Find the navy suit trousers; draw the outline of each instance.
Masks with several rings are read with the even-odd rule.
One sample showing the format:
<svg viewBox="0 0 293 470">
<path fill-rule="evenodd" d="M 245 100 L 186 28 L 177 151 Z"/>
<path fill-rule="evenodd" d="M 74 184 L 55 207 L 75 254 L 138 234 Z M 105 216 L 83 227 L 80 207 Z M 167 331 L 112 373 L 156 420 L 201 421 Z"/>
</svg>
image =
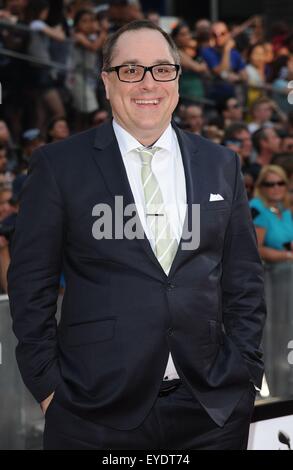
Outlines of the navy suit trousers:
<svg viewBox="0 0 293 470">
<path fill-rule="evenodd" d="M 202 407 L 182 384 L 173 391 L 166 395 L 159 396 L 150 412 L 141 425 L 136 428 L 128 430 L 119 430 L 108 427 L 84 420 L 65 409 L 54 398 L 47 410 L 45 418 L 44 450 L 66 449 L 75 450 L 201 450 L 246 450 L 248 440 L 249 426 L 254 406 L 255 392 L 254 385 L 250 383 L 230 417 L 223 427 L 219 427 L 208 415 Z"/>
</svg>

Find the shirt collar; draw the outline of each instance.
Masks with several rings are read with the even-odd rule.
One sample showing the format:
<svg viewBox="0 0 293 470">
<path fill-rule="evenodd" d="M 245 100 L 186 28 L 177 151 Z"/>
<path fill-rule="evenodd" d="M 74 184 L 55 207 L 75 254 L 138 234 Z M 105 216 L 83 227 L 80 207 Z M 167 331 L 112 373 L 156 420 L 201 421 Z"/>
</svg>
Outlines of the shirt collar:
<svg viewBox="0 0 293 470">
<path fill-rule="evenodd" d="M 143 148 L 142 144 L 138 141 L 127 131 L 123 128 L 113 119 L 113 126 L 114 132 L 118 141 L 119 147 L 123 157 L 128 153 L 138 148 Z M 154 143 L 155 147 L 166 150 L 172 154 L 173 130 L 170 123 L 158 140 Z"/>
</svg>

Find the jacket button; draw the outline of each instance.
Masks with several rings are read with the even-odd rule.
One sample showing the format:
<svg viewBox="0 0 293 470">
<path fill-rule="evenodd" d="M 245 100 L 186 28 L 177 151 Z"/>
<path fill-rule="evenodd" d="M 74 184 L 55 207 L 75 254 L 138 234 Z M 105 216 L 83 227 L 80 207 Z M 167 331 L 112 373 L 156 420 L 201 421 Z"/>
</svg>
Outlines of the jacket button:
<svg viewBox="0 0 293 470">
<path fill-rule="evenodd" d="M 167 284 L 167 290 L 169 291 L 175 288 L 176 286 L 173 284 L 169 282 Z"/>
<path fill-rule="evenodd" d="M 173 330 L 174 329 L 170 328 L 167 330 L 168 336 L 172 336 L 173 334 Z"/>
</svg>

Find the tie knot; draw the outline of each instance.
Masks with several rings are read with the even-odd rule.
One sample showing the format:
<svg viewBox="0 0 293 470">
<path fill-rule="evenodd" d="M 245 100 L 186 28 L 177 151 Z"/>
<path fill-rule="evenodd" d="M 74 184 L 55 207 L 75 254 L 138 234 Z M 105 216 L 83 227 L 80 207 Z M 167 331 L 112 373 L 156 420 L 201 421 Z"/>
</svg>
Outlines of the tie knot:
<svg viewBox="0 0 293 470">
<path fill-rule="evenodd" d="M 157 149 L 156 147 L 151 147 L 149 148 L 139 148 L 137 149 L 143 165 L 150 165 L 152 161 L 152 159 Z"/>
</svg>

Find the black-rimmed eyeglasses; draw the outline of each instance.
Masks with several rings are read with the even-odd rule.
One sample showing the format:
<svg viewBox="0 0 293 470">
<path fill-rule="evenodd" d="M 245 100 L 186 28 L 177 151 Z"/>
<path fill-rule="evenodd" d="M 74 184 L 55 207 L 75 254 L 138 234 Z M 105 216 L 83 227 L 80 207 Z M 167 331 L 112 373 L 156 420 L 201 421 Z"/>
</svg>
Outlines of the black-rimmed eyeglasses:
<svg viewBox="0 0 293 470">
<path fill-rule="evenodd" d="M 149 71 L 155 81 L 164 82 L 172 81 L 176 79 L 180 70 L 180 64 L 170 64 L 160 64 L 147 67 L 148 66 L 128 64 L 115 66 L 104 69 L 104 71 L 109 72 L 115 71 L 117 74 L 119 80 L 123 82 L 131 82 L 129 83 L 139 82 L 143 80 L 147 71 Z"/>
</svg>

